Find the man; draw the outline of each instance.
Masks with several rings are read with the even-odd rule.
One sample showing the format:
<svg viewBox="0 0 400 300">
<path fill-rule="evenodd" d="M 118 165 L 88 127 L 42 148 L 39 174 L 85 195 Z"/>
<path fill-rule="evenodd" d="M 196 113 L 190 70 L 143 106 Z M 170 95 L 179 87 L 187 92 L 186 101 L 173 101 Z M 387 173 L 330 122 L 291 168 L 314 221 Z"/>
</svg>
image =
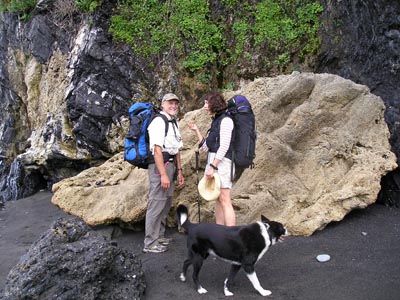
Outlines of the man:
<svg viewBox="0 0 400 300">
<path fill-rule="evenodd" d="M 179 106 L 179 99 L 174 93 L 168 93 L 162 98 L 161 105 L 162 109 L 161 113 L 168 119 L 168 130 L 165 137 L 165 129 L 166 123 L 161 116 L 157 116 L 150 124 L 148 128 L 149 140 L 149 145 L 154 157 L 154 163 L 150 163 L 148 167 L 149 185 L 149 198 L 145 226 L 144 253 L 159 253 L 167 251 L 171 239 L 165 237 L 165 229 L 168 214 L 172 204 L 172 198 L 174 190 L 174 175 L 177 174 L 177 179 L 178 185 L 182 185 L 184 181 L 179 150 L 183 147 L 182 139 L 180 134 L 178 125 L 175 118 L 178 112 Z"/>
</svg>

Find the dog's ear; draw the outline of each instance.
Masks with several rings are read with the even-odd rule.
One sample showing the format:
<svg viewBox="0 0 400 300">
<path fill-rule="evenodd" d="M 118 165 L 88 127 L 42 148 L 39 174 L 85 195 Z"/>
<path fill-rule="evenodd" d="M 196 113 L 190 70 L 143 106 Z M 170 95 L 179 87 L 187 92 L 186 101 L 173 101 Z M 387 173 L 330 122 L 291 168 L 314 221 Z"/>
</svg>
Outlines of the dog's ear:
<svg viewBox="0 0 400 300">
<path fill-rule="evenodd" d="M 261 215 L 261 221 L 265 223 L 269 223 L 270 221 L 268 218 L 263 215 Z"/>
</svg>

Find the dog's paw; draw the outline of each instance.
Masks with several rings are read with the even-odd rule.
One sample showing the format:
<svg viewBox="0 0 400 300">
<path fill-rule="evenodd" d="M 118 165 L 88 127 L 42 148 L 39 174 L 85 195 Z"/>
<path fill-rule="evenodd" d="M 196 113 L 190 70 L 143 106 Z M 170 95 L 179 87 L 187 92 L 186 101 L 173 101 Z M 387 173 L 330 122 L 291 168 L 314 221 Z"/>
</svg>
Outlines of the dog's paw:
<svg viewBox="0 0 400 300">
<path fill-rule="evenodd" d="M 232 296 L 235 295 L 226 288 L 224 288 L 224 292 L 225 296 Z"/>
<path fill-rule="evenodd" d="M 204 294 L 208 292 L 207 290 L 200 286 L 201 287 L 197 290 L 199 294 Z"/>
<path fill-rule="evenodd" d="M 258 290 L 261 295 L 264 296 L 268 296 L 272 294 L 273 293 L 269 290 L 262 289 Z"/>
<path fill-rule="evenodd" d="M 225 279 L 224 284 L 224 292 L 225 296 L 232 296 L 235 295 L 231 292 L 229 290 L 227 286 L 227 283 L 228 279 Z"/>
<path fill-rule="evenodd" d="M 179 278 L 180 278 L 181 281 L 184 282 L 186 281 L 186 276 L 182 273 L 181 273 Z"/>
</svg>

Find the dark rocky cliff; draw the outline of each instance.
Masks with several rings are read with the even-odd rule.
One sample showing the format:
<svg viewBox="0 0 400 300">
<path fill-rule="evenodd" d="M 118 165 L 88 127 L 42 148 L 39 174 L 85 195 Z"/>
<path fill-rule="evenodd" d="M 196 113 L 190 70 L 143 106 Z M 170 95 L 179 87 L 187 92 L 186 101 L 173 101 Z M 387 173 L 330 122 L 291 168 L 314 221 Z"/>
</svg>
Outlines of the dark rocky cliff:
<svg viewBox="0 0 400 300">
<path fill-rule="evenodd" d="M 158 68 L 148 69 L 130 50 L 128 46 L 114 43 L 108 31 L 108 20 L 113 8 L 113 1 L 104 1 L 104 5 L 92 16 L 84 16 L 74 11 L 62 18 L 61 26 L 51 6 L 36 11 L 30 20 L 21 23 L 17 15 L 1 14 L 0 38 L 0 103 L 0 200 L 16 199 L 27 196 L 62 179 L 76 174 L 92 165 L 101 163 L 122 149 L 121 138 L 123 132 L 119 125 L 132 102 L 138 99 L 159 99 L 164 91 L 173 91 L 183 98 L 182 113 L 199 106 L 195 100 L 210 89 L 218 87 L 194 83 L 189 76 L 177 68 L 172 59 Z M 321 16 L 322 27 L 320 34 L 322 45 L 318 54 L 311 60 L 298 67 L 302 70 L 333 73 L 368 86 L 374 94 L 382 97 L 387 108 L 386 119 L 391 131 L 391 144 L 396 155 L 400 158 L 400 147 L 398 139 L 399 101 L 400 5 L 398 1 L 361 1 L 323 1 L 324 11 Z M 383 195 L 384 201 L 395 202 L 397 170 L 386 176 L 383 183 L 384 189 L 392 192 Z M 248 67 L 247 76 L 253 78 L 274 75 L 260 69 Z M 231 71 L 221 74 L 223 82 L 232 82 L 238 86 L 241 78 L 233 77 Z"/>
<path fill-rule="evenodd" d="M 323 44 L 314 69 L 317 72 L 333 73 L 361 84 L 367 85 L 373 93 L 381 97 L 386 105 L 386 118 L 392 133 L 392 146 L 398 157 L 400 153 L 399 135 L 397 122 L 399 121 L 399 103 L 400 87 L 398 83 L 400 78 L 400 3 L 396 1 L 327 1 L 322 17 L 323 23 L 321 34 Z"/>
<path fill-rule="evenodd" d="M 390 143 L 393 151 L 396 155 L 399 163 L 400 153 L 400 87 L 399 83 L 400 77 L 400 2 L 391 0 L 377 1 L 370 0 L 364 1 L 325 1 L 325 8 L 321 19 L 323 23 L 321 34 L 323 43 L 314 68 L 314 72 L 324 72 L 336 74 L 353 81 L 368 86 L 372 92 L 382 98 L 386 107 L 385 118 L 391 133 Z M 384 177 L 382 181 L 382 189 L 378 200 L 386 204 L 400 206 L 400 174 L 398 168 Z"/>
</svg>

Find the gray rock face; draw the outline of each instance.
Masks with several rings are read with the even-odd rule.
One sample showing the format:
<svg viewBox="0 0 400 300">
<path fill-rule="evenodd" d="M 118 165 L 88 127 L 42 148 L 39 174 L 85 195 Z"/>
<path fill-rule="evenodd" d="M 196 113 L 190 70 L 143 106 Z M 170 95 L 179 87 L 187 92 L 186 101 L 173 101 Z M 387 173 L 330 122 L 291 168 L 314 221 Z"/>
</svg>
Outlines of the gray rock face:
<svg viewBox="0 0 400 300">
<path fill-rule="evenodd" d="M 12 269 L 8 275 L 2 300 L 48 300 L 52 299 L 67 300 L 102 300 L 142 299 L 146 286 L 140 260 L 132 253 L 122 249 L 98 233 L 93 231 L 79 219 L 60 219 L 32 245 L 28 252 L 22 257 L 17 265 Z"/>
<path fill-rule="evenodd" d="M 6 63 L 1 65 L 0 70 L 1 85 L 0 90 L 0 177 L 0 201 L 18 199 L 31 194 L 42 188 L 50 187 L 53 183 L 76 174 L 92 165 L 101 163 L 122 149 L 122 131 L 116 130 L 120 115 L 127 114 L 128 108 L 143 92 L 145 84 L 151 84 L 153 76 L 147 78 L 143 68 L 135 65 L 136 59 L 127 46 L 115 46 L 104 22 L 91 27 L 85 22 L 72 24 L 68 29 L 56 26 L 51 14 L 39 14 L 21 26 L 15 15 L 5 14 L 0 25 L 0 58 Z M 9 185 L 8 181 L 25 183 L 21 185 Z M 12 169 L 12 164 L 22 166 Z"/>
<path fill-rule="evenodd" d="M 321 72 L 334 73 L 340 76 L 365 85 L 369 87 L 373 93 L 381 97 L 385 102 L 387 109 L 385 115 L 391 129 L 391 143 L 395 153 L 399 156 L 400 152 L 399 128 L 398 123 L 400 119 L 400 87 L 398 83 L 400 79 L 400 26 L 400 2 L 395 0 L 384 0 L 380 1 L 367 0 L 363 1 L 327 1 L 321 20 L 323 24 L 322 29 L 322 48 L 317 58 L 316 71 Z"/>
<path fill-rule="evenodd" d="M 393 152 L 397 155 L 398 163 L 400 156 L 400 84 L 400 30 L 400 2 L 395 0 L 384 0 L 380 1 L 367 0 L 363 1 L 324 1 L 324 11 L 321 16 L 322 27 L 321 31 L 322 46 L 316 60 L 314 72 L 333 73 L 369 87 L 372 92 L 382 98 L 386 106 L 385 119 L 388 124 L 391 133 L 390 142 Z M 382 188 L 378 201 L 387 205 L 400 207 L 400 171 L 396 169 L 385 176 L 382 180 Z"/>
</svg>

